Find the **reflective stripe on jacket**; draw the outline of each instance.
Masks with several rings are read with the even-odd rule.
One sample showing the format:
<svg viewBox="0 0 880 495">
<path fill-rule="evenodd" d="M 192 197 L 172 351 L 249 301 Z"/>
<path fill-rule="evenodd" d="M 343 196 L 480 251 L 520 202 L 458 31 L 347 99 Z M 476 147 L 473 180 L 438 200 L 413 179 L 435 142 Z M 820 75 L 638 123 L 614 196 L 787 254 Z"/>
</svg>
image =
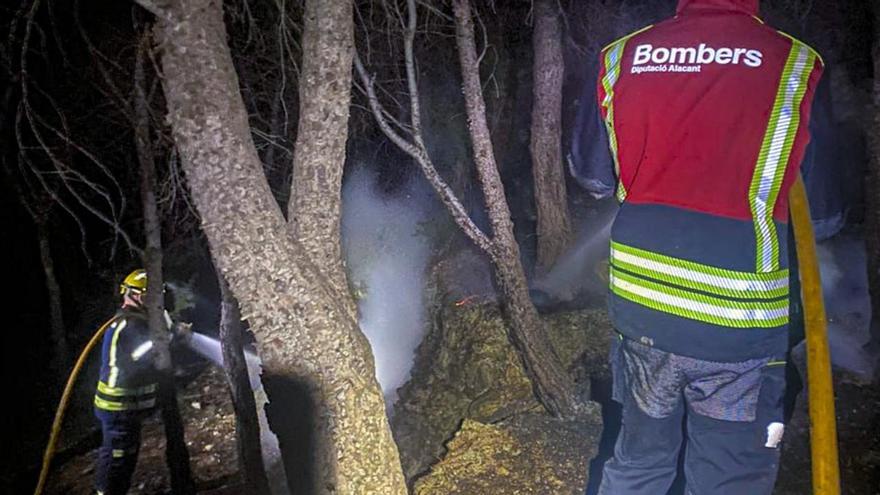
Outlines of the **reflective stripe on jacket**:
<svg viewBox="0 0 880 495">
<path fill-rule="evenodd" d="M 757 0 L 683 0 L 675 17 L 617 40 L 601 51 L 596 97 L 608 140 L 621 207 L 612 230 L 611 277 L 611 315 L 619 331 L 670 352 L 707 360 L 736 361 L 781 353 L 786 347 L 789 304 L 787 247 L 788 191 L 797 174 L 809 139 L 808 127 L 812 98 L 823 68 L 822 60 L 811 47 L 765 25 L 756 16 Z"/>
<path fill-rule="evenodd" d="M 151 350 L 153 345 L 150 336 L 145 314 L 140 311 L 125 309 L 118 312 L 104 337 L 102 349 L 102 362 L 94 402 L 95 407 L 100 410 L 113 412 L 146 410 L 154 407 L 156 403 L 156 379 Z"/>
</svg>

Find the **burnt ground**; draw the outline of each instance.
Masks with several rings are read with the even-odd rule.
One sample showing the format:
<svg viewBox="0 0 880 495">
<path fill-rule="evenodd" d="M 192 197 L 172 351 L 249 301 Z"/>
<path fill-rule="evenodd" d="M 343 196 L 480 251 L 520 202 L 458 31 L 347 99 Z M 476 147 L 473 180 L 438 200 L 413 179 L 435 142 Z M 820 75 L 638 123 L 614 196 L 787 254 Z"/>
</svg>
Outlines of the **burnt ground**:
<svg viewBox="0 0 880 495">
<path fill-rule="evenodd" d="M 186 436 L 192 458 L 193 470 L 200 493 L 215 495 L 242 493 L 239 483 L 232 408 L 222 375 L 214 369 L 207 369 L 180 392 L 181 411 L 186 425 Z M 835 383 L 843 493 L 847 495 L 880 495 L 880 387 L 863 383 L 844 373 L 835 373 Z M 776 495 L 805 495 L 811 493 L 809 436 L 809 420 L 806 408 L 806 395 L 801 393 L 792 419 L 787 428 Z M 153 417 L 145 423 L 141 456 L 130 493 L 140 495 L 155 495 L 168 493 L 168 481 L 164 458 L 164 436 L 160 419 Z M 71 458 L 52 473 L 48 494 L 90 494 L 95 452 L 91 451 Z"/>
</svg>

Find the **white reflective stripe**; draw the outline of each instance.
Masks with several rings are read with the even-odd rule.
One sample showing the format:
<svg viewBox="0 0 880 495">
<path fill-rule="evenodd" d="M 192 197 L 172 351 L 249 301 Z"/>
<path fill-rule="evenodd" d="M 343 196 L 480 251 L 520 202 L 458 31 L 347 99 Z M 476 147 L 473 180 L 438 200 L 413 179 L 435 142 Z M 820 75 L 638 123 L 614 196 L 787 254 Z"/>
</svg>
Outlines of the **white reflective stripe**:
<svg viewBox="0 0 880 495">
<path fill-rule="evenodd" d="M 135 280 L 139 280 L 147 277 L 147 273 L 145 271 L 138 274 L 134 277 Z"/>
<path fill-rule="evenodd" d="M 787 316 L 789 312 L 788 306 L 774 310 L 754 309 L 737 309 L 718 306 L 699 301 L 675 296 L 637 285 L 613 276 L 611 282 L 622 290 L 672 306 L 691 311 L 717 317 L 743 321 L 770 320 Z"/>
<path fill-rule="evenodd" d="M 169 329 L 173 326 L 173 322 L 167 310 L 163 311 L 164 320 L 166 324 L 166 325 Z"/>
<path fill-rule="evenodd" d="M 779 114 L 774 126 L 771 142 L 761 174 L 757 194 L 753 201 L 753 205 L 759 232 L 762 238 L 759 270 L 764 272 L 773 270 L 773 240 L 776 235 L 772 209 L 776 206 L 768 204 L 770 194 L 774 187 L 778 168 L 787 166 L 787 160 L 782 160 L 786 141 L 789 136 L 789 130 L 794 112 L 800 110 L 794 108 L 795 98 L 801 86 L 804 73 L 808 69 L 807 63 L 809 52 L 805 46 L 800 45 L 797 57 L 785 86 L 785 92 Z"/>
<path fill-rule="evenodd" d="M 718 276 L 663 263 L 659 261 L 644 258 L 612 248 L 612 255 L 614 259 L 660 273 L 674 276 L 720 288 L 747 291 L 766 291 L 788 287 L 788 276 L 773 280 L 745 280 Z"/>
<path fill-rule="evenodd" d="M 136 361 L 140 359 L 145 354 L 153 347 L 153 341 L 148 341 L 143 343 L 134 350 L 131 355 L 132 359 Z"/>
<path fill-rule="evenodd" d="M 127 320 L 123 319 L 119 322 L 113 324 L 114 332 L 111 341 L 109 357 L 109 365 L 110 369 L 107 383 L 111 387 L 115 387 L 118 377 L 119 370 L 117 366 L 117 347 L 119 335 L 127 324 Z"/>
</svg>

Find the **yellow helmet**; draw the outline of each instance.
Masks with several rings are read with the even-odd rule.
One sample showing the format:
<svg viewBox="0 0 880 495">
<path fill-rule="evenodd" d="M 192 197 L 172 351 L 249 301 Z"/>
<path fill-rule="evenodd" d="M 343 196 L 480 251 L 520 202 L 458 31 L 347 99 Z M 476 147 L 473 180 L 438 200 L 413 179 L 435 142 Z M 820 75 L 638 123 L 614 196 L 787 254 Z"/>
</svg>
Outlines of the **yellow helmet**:
<svg viewBox="0 0 880 495">
<path fill-rule="evenodd" d="M 142 293 L 146 292 L 147 286 L 147 274 L 145 269 L 136 269 L 124 278 L 120 286 L 120 294 L 124 294 L 128 291 L 132 291 L 136 293 Z"/>
</svg>

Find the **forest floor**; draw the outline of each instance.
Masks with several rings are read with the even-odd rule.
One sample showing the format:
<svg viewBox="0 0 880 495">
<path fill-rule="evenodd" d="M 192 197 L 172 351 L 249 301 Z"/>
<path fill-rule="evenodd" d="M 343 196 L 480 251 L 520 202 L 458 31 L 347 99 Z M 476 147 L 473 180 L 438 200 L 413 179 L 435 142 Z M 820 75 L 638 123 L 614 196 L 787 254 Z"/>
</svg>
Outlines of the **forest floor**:
<svg viewBox="0 0 880 495">
<path fill-rule="evenodd" d="M 185 424 L 185 435 L 191 459 L 191 467 L 199 493 L 215 495 L 235 494 L 240 493 L 235 431 L 235 419 L 229 394 L 222 372 L 214 367 L 208 367 L 180 391 L 178 396 L 182 417 Z M 165 461 L 165 436 L 160 416 L 157 412 L 144 422 L 142 434 L 142 444 L 138 463 L 129 494 L 134 495 L 155 495 L 169 493 L 170 482 Z M 91 493 L 94 474 L 94 462 L 97 452 L 93 450 L 68 461 L 51 475 L 47 495 L 83 495 Z"/>
<path fill-rule="evenodd" d="M 237 463 L 234 415 L 222 374 L 213 368 L 208 368 L 180 392 L 180 402 L 194 475 L 200 494 L 227 495 L 242 493 Z M 880 386 L 863 383 L 844 372 L 835 372 L 835 384 L 843 495 L 880 495 Z M 786 429 L 780 472 L 775 495 L 805 495 L 811 493 L 809 435 L 809 423 L 806 394 L 800 394 L 792 420 Z M 155 495 L 168 493 L 169 482 L 164 457 L 164 435 L 160 419 L 156 415 L 145 422 L 140 458 L 130 493 L 134 495 Z M 47 494 L 90 494 L 94 470 L 95 450 L 69 459 L 53 472 Z"/>
</svg>

